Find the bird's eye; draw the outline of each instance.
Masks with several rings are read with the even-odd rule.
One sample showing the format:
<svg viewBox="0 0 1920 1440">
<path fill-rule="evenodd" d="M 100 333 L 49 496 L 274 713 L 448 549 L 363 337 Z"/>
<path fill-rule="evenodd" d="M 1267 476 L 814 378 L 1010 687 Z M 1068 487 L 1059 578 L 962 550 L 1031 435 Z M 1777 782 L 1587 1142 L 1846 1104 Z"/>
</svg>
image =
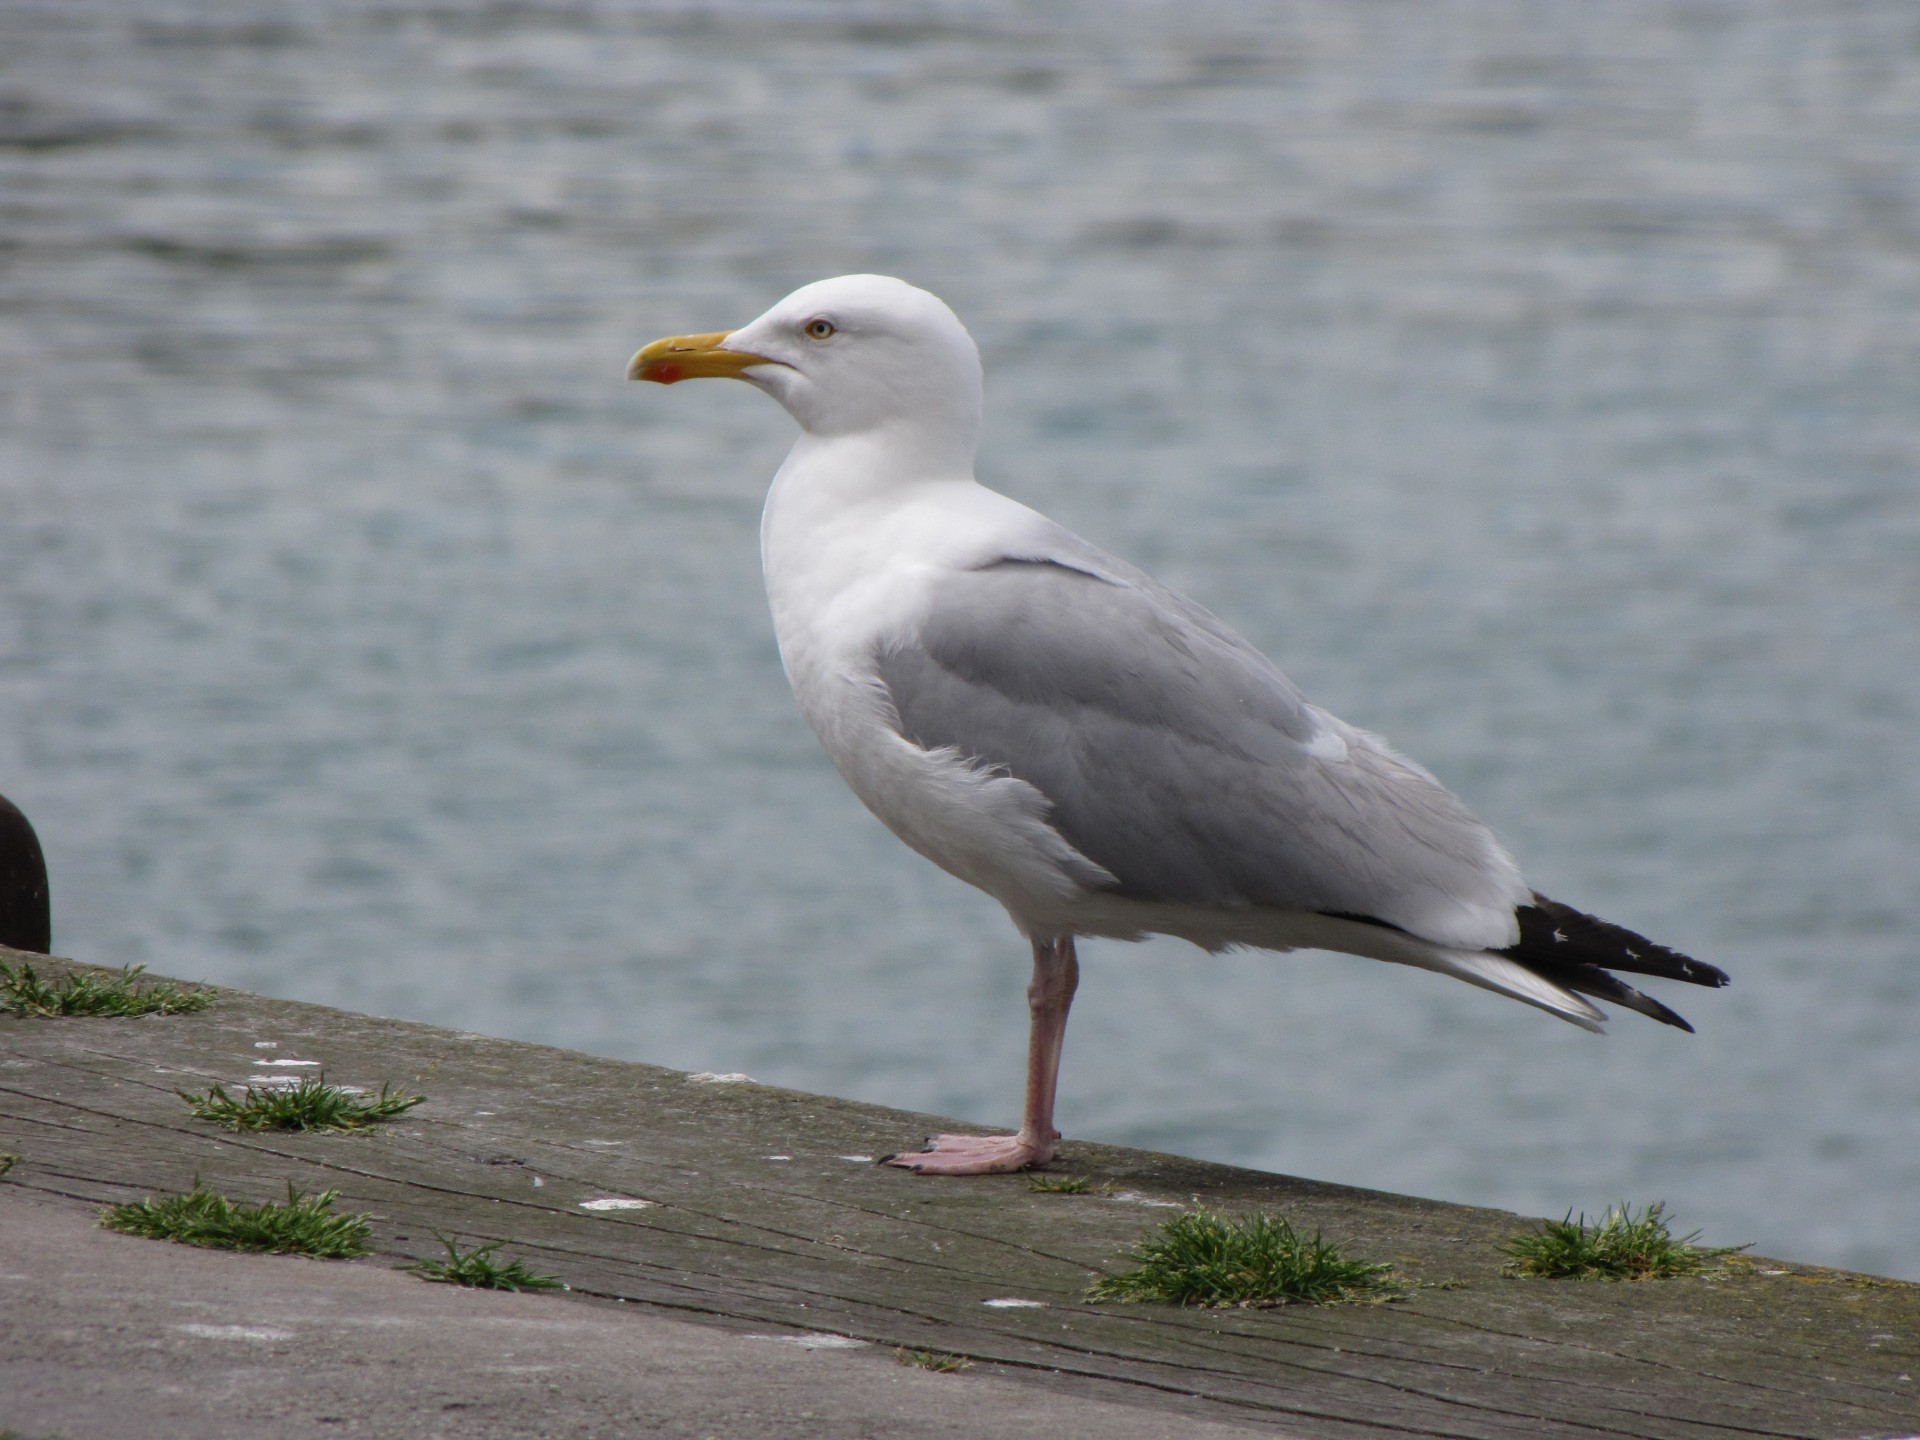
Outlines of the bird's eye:
<svg viewBox="0 0 1920 1440">
<path fill-rule="evenodd" d="M 830 321 L 824 318 L 816 318 L 809 321 L 803 328 L 803 332 L 810 340 L 823 341 L 834 335 L 837 327 Z"/>
</svg>

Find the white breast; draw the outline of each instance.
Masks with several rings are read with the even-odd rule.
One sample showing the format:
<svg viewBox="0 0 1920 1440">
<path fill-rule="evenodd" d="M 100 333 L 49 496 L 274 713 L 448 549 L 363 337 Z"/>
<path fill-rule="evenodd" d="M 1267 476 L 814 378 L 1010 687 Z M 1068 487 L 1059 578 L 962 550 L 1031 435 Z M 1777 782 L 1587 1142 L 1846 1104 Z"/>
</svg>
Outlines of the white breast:
<svg viewBox="0 0 1920 1440">
<path fill-rule="evenodd" d="M 1066 843 L 1047 821 L 1048 802 L 1031 784 L 970 764 L 950 751 L 926 751 L 904 739 L 874 663 L 880 648 L 910 637 L 927 612 L 929 587 L 940 575 L 990 562 L 1049 528 L 1038 514 L 967 479 L 861 484 L 858 463 L 798 446 L 770 489 L 762 526 L 763 565 L 781 657 L 800 708 L 844 779 L 870 810 L 912 849 L 1003 902 L 1023 929 L 1043 928 L 1075 898 L 1113 878 Z"/>
</svg>

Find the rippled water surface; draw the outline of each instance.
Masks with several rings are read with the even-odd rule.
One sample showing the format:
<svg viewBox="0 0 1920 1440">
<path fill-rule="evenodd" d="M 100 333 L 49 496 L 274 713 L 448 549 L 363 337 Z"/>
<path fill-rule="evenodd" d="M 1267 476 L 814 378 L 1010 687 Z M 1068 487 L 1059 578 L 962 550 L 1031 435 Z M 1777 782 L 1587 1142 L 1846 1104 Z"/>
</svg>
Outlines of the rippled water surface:
<svg viewBox="0 0 1920 1440">
<path fill-rule="evenodd" d="M 791 707 L 758 588 L 755 517 L 791 422 L 747 386 L 630 387 L 625 357 L 656 334 L 737 326 L 801 281 L 857 269 L 896 272 L 943 293 L 976 332 L 990 367 L 985 477 L 1201 598 L 1274 654 L 1315 699 L 1420 757 L 1491 820 L 1540 886 L 1732 971 L 1731 990 L 1664 994 L 1700 1026 L 1694 1039 L 1626 1015 L 1604 1041 L 1459 984 L 1357 960 L 1093 944 L 1068 1047 L 1060 1119 L 1069 1133 L 1542 1214 L 1659 1197 L 1711 1240 L 1920 1278 L 1912 1196 L 1920 1192 L 1920 902 L 1920 10 L 1889 3 L 712 4 L 394 0 L 0 0 L 0 781 L 48 843 L 61 951 L 350 1007 L 1000 1122 L 1017 1113 L 1026 951 L 995 907 L 906 852 L 847 796 Z"/>
</svg>

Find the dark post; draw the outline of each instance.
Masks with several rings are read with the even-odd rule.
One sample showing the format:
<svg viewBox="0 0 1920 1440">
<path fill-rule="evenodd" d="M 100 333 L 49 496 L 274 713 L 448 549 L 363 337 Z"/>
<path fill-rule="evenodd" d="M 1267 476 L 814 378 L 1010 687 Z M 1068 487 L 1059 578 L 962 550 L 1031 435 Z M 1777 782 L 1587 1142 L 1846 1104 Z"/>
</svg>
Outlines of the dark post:
<svg viewBox="0 0 1920 1440">
<path fill-rule="evenodd" d="M 0 795 L 0 943 L 25 952 L 50 953 L 51 943 L 49 890 L 44 858 L 36 833 L 27 818 L 12 802 Z"/>
</svg>

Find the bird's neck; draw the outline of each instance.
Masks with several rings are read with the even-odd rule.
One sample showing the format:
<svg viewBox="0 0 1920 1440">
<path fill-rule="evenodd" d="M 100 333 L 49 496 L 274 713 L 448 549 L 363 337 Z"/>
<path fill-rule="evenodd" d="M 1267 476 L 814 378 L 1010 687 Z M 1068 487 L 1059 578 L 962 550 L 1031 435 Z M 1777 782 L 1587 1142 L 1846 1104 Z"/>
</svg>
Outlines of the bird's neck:
<svg viewBox="0 0 1920 1440">
<path fill-rule="evenodd" d="M 911 596 L 928 571 L 972 564 L 994 531 L 1025 508 L 976 484 L 970 467 L 916 467 L 914 455 L 860 436 L 822 441 L 805 436 L 796 444 L 770 486 L 761 526 L 762 561 L 781 652 L 798 691 L 814 668 L 834 669 L 841 647 L 860 651 L 881 638 L 888 618 L 912 612 Z"/>
<path fill-rule="evenodd" d="M 770 487 L 762 520 L 762 551 L 770 586 L 778 575 L 799 575 L 825 564 L 840 572 L 867 568 L 871 558 L 861 553 L 884 542 L 879 538 L 891 531 L 890 518 L 915 507 L 931 493 L 974 488 L 970 452 L 961 459 L 890 442 L 891 437 L 872 432 L 823 438 L 803 433 L 786 458 Z"/>
<path fill-rule="evenodd" d="M 847 433 L 823 435 L 802 430 L 775 479 L 774 486 L 804 492 L 825 504 L 857 505 L 932 483 L 974 480 L 975 434 L 956 434 L 948 427 L 918 426 L 902 423 Z"/>
</svg>

